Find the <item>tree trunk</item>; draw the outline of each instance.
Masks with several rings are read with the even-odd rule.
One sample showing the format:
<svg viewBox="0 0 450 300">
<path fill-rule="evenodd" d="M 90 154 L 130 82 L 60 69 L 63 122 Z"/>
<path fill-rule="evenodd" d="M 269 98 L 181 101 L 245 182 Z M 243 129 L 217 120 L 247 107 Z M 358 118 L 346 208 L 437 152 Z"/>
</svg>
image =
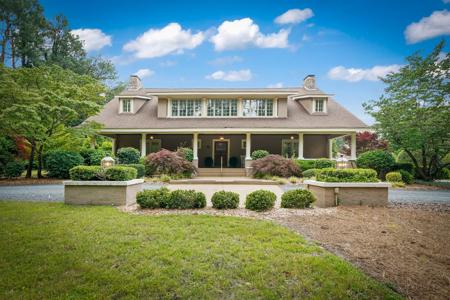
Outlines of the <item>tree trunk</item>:
<svg viewBox="0 0 450 300">
<path fill-rule="evenodd" d="M 12 68 L 15 69 L 16 67 L 15 60 L 16 52 L 14 40 L 13 36 L 11 36 L 11 58 Z"/>
<path fill-rule="evenodd" d="M 42 175 L 43 159 L 42 155 L 43 149 L 43 145 L 40 145 L 38 149 L 37 155 L 38 161 L 38 169 L 37 176 L 39 179 L 44 177 Z"/>
<path fill-rule="evenodd" d="M 31 143 L 31 151 L 28 165 L 27 169 L 26 178 L 31 178 L 32 176 L 33 165 L 34 161 L 34 157 L 36 146 L 34 139 Z"/>
<path fill-rule="evenodd" d="M 405 151 L 409 156 L 413 162 L 413 163 L 415 166 L 416 170 L 418 173 L 419 177 L 425 180 L 426 180 L 430 179 L 428 178 L 427 177 L 423 170 L 419 165 L 417 160 L 411 152 L 410 150 L 406 149 L 404 149 Z"/>
<path fill-rule="evenodd" d="M 1 46 L 0 62 L 4 64 L 5 62 L 5 58 L 7 42 L 9 37 L 10 31 L 10 21 L 9 16 L 6 16 L 5 21 L 5 28 L 4 37 L 2 41 Z"/>
</svg>

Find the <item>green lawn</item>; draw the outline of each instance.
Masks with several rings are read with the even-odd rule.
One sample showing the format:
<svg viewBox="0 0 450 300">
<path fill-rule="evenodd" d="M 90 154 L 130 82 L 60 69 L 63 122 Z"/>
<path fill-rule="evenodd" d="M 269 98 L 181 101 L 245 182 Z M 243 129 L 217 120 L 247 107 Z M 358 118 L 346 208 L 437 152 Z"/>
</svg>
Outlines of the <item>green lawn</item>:
<svg viewBox="0 0 450 300">
<path fill-rule="evenodd" d="M 236 299 L 263 298 L 267 299 L 294 298 L 334 299 L 343 298 L 375 299 L 398 298 L 396 294 L 386 287 L 369 278 L 341 259 L 314 245 L 286 229 L 268 222 L 238 218 L 201 216 L 138 216 L 125 214 L 111 207 L 85 207 L 43 203 L 24 203 L 0 201 L 0 299 L 73 298 L 169 298 Z"/>
</svg>

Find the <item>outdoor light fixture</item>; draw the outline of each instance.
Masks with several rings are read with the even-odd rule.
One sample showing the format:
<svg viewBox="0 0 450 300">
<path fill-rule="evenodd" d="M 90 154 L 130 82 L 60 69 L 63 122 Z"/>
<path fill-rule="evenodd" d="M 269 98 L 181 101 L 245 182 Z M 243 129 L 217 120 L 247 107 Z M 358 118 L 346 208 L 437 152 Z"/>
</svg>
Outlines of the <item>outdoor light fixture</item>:
<svg viewBox="0 0 450 300">
<path fill-rule="evenodd" d="M 344 169 L 348 167 L 348 160 L 343 156 L 345 155 L 340 154 L 340 156 L 336 161 L 336 168 L 339 169 Z"/>
<path fill-rule="evenodd" d="M 290 139 L 293 140 L 294 138 L 294 136 L 291 136 Z"/>
<path fill-rule="evenodd" d="M 101 165 L 103 168 L 107 168 L 113 166 L 115 162 L 115 161 L 112 157 L 108 156 L 104 157 L 101 161 Z"/>
<path fill-rule="evenodd" d="M 223 140 L 224 140 L 224 137 L 222 136 L 218 139 Z"/>
<path fill-rule="evenodd" d="M 155 138 L 152 136 L 150 136 L 150 139 L 153 140 Z"/>
</svg>

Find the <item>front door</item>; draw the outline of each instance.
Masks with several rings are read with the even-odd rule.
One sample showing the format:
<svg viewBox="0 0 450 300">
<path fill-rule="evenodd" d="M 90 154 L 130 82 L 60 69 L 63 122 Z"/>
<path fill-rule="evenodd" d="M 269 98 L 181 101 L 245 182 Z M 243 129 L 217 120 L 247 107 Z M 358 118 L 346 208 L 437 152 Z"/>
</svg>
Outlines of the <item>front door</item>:
<svg viewBox="0 0 450 300">
<path fill-rule="evenodd" d="M 225 167 L 227 166 L 228 158 L 228 141 L 214 141 L 214 166 L 217 167 L 221 167 L 221 164 L 224 168 Z"/>
</svg>

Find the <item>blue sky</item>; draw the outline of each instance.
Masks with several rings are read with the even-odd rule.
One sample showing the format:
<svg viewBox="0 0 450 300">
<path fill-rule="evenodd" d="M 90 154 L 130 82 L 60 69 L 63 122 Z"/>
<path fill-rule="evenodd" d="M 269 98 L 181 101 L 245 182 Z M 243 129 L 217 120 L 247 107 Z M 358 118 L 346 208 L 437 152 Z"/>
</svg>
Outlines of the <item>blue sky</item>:
<svg viewBox="0 0 450 300">
<path fill-rule="evenodd" d="M 376 78 L 394 70 L 404 63 L 404 58 L 415 51 L 429 52 L 440 39 L 447 39 L 450 32 L 450 4 L 450 0 L 366 1 L 357 0 L 335 1 L 191 1 L 66 1 L 46 0 L 41 2 L 49 18 L 61 13 L 67 16 L 71 26 L 84 42 L 89 55 L 103 55 L 115 63 L 120 80 L 126 81 L 129 75 L 139 72 L 146 87 L 239 87 L 300 86 L 305 75 L 316 74 L 319 89 L 335 95 L 335 99 L 369 124 L 373 121 L 364 112 L 361 104 L 365 101 L 379 97 L 383 90 L 383 84 Z"/>
</svg>

